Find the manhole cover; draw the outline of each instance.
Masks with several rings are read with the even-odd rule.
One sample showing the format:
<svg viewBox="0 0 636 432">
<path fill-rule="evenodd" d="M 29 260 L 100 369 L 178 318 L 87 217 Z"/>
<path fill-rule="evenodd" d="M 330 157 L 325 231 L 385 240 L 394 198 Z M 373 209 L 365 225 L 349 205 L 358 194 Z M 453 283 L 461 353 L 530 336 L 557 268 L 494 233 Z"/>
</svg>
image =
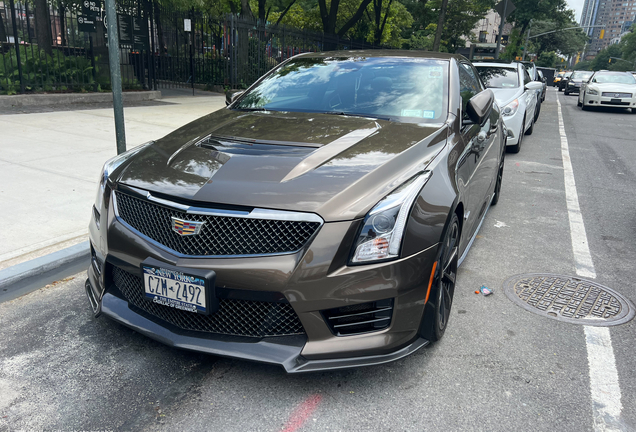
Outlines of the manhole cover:
<svg viewBox="0 0 636 432">
<path fill-rule="evenodd" d="M 595 326 L 609 326 L 622 324 L 634 318 L 635 310 L 633 304 L 620 294 L 611 289 L 591 281 L 561 275 L 547 274 L 525 274 L 511 277 L 504 284 L 504 291 L 507 297 L 515 303 L 525 309 L 543 316 L 571 323 Z"/>
</svg>

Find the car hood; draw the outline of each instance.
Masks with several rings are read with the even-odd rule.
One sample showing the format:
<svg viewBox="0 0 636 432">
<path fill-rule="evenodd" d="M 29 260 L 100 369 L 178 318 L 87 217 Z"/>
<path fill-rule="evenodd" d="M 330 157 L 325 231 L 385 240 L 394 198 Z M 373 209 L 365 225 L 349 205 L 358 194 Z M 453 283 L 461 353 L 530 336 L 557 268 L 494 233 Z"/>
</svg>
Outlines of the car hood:
<svg viewBox="0 0 636 432">
<path fill-rule="evenodd" d="M 629 92 L 633 94 L 636 93 L 636 85 L 631 84 L 609 83 L 591 83 L 587 86 L 593 89 L 597 89 L 603 92 L 611 92 L 622 93 Z"/>
<path fill-rule="evenodd" d="M 503 108 L 505 106 L 509 103 L 516 98 L 520 97 L 523 92 L 519 86 L 515 88 L 491 88 L 495 96 L 495 98 L 499 106 Z"/>
<path fill-rule="evenodd" d="M 223 109 L 186 125 L 144 149 L 116 174 L 118 183 L 192 202 L 312 212 L 319 214 L 327 221 L 349 220 L 361 217 L 386 194 L 429 164 L 445 145 L 448 125 L 442 124 L 424 124 L 402 123 L 358 117 L 350 117 L 308 113 L 248 112 Z"/>
</svg>

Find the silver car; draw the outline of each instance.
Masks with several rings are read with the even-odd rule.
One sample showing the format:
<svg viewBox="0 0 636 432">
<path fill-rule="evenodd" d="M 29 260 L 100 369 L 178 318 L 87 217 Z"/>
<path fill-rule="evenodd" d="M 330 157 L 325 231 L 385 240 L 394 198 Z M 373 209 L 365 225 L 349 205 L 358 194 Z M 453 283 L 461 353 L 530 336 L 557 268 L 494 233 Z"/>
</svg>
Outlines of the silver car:
<svg viewBox="0 0 636 432">
<path fill-rule="evenodd" d="M 516 154 L 520 149 L 524 134 L 531 136 L 538 108 L 538 95 L 543 87 L 542 83 L 531 79 L 525 67 L 520 63 L 478 63 L 474 64 L 484 84 L 494 92 L 497 103 L 501 108 L 507 132 L 507 149 Z"/>
</svg>

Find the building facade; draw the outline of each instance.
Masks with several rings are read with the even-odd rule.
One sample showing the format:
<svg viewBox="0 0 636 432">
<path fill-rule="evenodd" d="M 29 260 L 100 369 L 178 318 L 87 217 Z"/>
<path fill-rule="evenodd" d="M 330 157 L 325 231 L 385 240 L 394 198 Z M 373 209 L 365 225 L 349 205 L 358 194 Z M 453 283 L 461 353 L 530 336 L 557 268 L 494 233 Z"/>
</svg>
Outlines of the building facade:
<svg viewBox="0 0 636 432">
<path fill-rule="evenodd" d="M 603 39 L 599 39 L 602 28 L 598 27 L 586 30 L 591 39 L 586 50 L 586 56 L 594 56 L 601 50 L 611 44 L 616 42 L 621 36 L 627 32 L 635 20 L 636 14 L 636 0 L 586 0 L 583 9 L 580 22 L 580 26 L 604 26 L 605 33 Z"/>
<path fill-rule="evenodd" d="M 497 43 L 497 37 L 501 20 L 500 15 L 494 10 L 490 10 L 485 17 L 478 22 L 473 29 L 472 32 L 476 41 L 480 43 Z M 506 23 L 504 26 L 503 34 L 504 38 L 503 44 L 507 44 L 507 37 L 510 33 L 512 29 L 512 24 Z M 471 41 L 467 41 L 466 46 L 470 46 Z"/>
</svg>

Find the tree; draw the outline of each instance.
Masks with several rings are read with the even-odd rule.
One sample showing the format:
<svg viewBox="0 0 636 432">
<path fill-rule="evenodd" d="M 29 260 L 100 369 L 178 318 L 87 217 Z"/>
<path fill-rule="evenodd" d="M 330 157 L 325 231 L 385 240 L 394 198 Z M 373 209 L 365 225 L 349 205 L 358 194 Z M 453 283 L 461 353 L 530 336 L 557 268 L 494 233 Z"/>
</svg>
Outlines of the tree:
<svg viewBox="0 0 636 432">
<path fill-rule="evenodd" d="M 442 0 L 441 6 L 436 29 L 435 36 L 432 49 L 435 51 L 439 51 L 441 39 L 444 28 L 445 17 L 448 5 L 448 0 Z"/>
<path fill-rule="evenodd" d="M 636 23 L 631 28 L 629 33 L 623 37 L 621 41 L 622 57 L 627 60 L 632 62 L 636 60 Z"/>
<path fill-rule="evenodd" d="M 536 62 L 535 62 L 537 66 L 550 68 L 554 67 L 558 59 L 557 54 L 553 51 L 546 52 L 544 51 L 539 54 Z"/>
<path fill-rule="evenodd" d="M 34 0 L 33 2 L 35 6 L 35 25 L 38 44 L 39 49 L 44 50 L 48 55 L 52 55 L 52 46 L 53 44 L 52 39 L 49 9 L 47 0 Z"/>
<path fill-rule="evenodd" d="M 583 50 L 589 38 L 585 32 L 581 29 L 562 30 L 563 29 L 579 26 L 575 21 L 565 19 L 560 21 L 533 21 L 531 28 L 531 36 L 540 34 L 556 30 L 561 30 L 549 34 L 530 39 L 531 46 L 526 48 L 531 52 L 535 52 L 539 55 L 544 52 L 554 51 L 566 56 L 575 54 Z"/>
<path fill-rule="evenodd" d="M 320 16 L 323 26 L 323 32 L 328 35 L 332 35 L 343 36 L 362 18 L 365 11 L 371 0 L 362 0 L 353 15 L 336 31 L 338 16 L 338 12 L 341 0 L 331 0 L 329 5 L 327 5 L 327 0 L 318 0 Z"/>
<path fill-rule="evenodd" d="M 598 52 L 591 64 L 592 70 L 597 71 L 603 69 L 608 69 L 612 66 L 609 61 L 610 57 L 621 58 L 622 52 L 621 48 L 618 44 L 614 44 L 607 47 Z"/>
<path fill-rule="evenodd" d="M 0 43 L 5 43 L 7 40 L 7 35 L 1 11 L 0 12 Z"/>
<path fill-rule="evenodd" d="M 373 0 L 374 23 L 373 40 L 375 44 L 381 44 L 383 35 L 388 17 L 389 17 L 393 0 L 389 0 L 388 4 L 383 14 L 382 15 L 383 4 L 383 0 Z"/>
</svg>

